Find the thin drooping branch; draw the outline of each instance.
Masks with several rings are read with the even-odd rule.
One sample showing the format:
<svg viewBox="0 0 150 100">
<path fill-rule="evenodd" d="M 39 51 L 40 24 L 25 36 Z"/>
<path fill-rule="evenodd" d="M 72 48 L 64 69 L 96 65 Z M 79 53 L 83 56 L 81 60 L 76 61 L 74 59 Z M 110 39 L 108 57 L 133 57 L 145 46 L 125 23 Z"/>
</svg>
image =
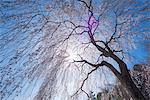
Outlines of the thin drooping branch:
<svg viewBox="0 0 150 100">
<path fill-rule="evenodd" d="M 0 61 L 1 66 L 0 70 L 2 74 L 0 78 L 1 93 L 0 99 L 4 99 L 13 96 L 14 91 L 18 92 L 19 88 L 23 90 L 22 87 L 23 80 L 35 80 L 38 76 L 40 83 L 43 77 L 45 81 L 42 84 L 38 93 L 41 98 L 50 99 L 53 93 L 60 95 L 64 94 L 64 88 L 63 93 L 58 93 L 58 94 L 54 91 L 56 86 L 58 85 L 56 81 L 60 79 L 58 74 L 60 73 L 58 68 L 65 69 L 64 73 L 66 73 L 66 69 L 70 69 L 63 64 L 66 64 L 66 60 L 64 61 L 66 57 L 65 53 L 66 53 L 68 48 L 70 49 L 68 45 L 79 45 L 71 40 L 76 38 L 78 42 L 82 41 L 87 42 L 82 44 L 89 45 L 84 48 L 85 56 L 93 60 L 97 57 L 94 54 L 98 55 L 97 61 L 95 63 L 82 59 L 79 61 L 73 61 L 76 62 L 83 63 L 83 66 L 76 66 L 83 68 L 77 71 L 84 72 L 84 65 L 92 66 L 88 72 L 83 74 L 86 75 L 79 89 L 76 93 L 83 92 L 89 97 L 89 94 L 83 89 L 86 82 L 92 73 L 100 68 L 100 66 L 105 66 L 110 69 L 111 72 L 127 86 L 128 90 L 132 92 L 133 96 L 137 96 L 136 93 L 139 95 L 141 94 L 133 91 L 131 89 L 138 90 L 132 81 L 128 71 L 126 63 L 117 55 L 117 51 L 123 53 L 123 50 L 129 45 L 119 46 L 123 43 L 129 42 L 125 39 L 129 37 L 135 29 L 128 29 L 136 26 L 134 24 L 141 22 L 141 18 L 145 20 L 147 19 L 141 17 L 141 16 L 134 14 L 141 10 L 145 11 L 149 8 L 140 9 L 144 6 L 139 7 L 137 11 L 138 4 L 134 5 L 131 5 L 130 0 L 122 0 L 124 1 L 116 0 L 117 1 L 109 0 L 96 1 L 94 0 L 76 0 L 78 1 L 70 0 L 58 1 L 52 0 L 49 2 L 44 2 L 40 0 L 31 2 L 28 0 L 20 1 L 14 2 L 6 1 L 2 2 L 0 13 L 1 20 L 0 21 L 0 28 L 2 29 L 2 33 L 0 35 L 0 53 L 2 54 L 2 58 Z M 107 58 L 111 58 L 116 61 L 119 67 L 119 72 L 113 63 L 104 60 L 103 57 L 107 59 Z M 86 39 L 79 38 L 79 41 L 75 36 L 83 35 Z M 95 52 L 92 56 L 92 58 L 86 53 L 90 52 L 91 55 L 93 51 Z M 68 85 L 66 84 L 61 87 L 62 89 Z M 67 82 L 68 80 L 64 81 L 64 77 L 61 81 Z M 101 38 L 99 35 L 106 35 Z M 63 76 L 68 77 L 69 73 Z M 105 23 L 109 26 L 105 28 Z M 82 5 L 78 5 L 79 1 Z M 56 91 L 59 91 L 60 86 Z M 117 9 L 116 13 L 113 11 Z M 140 34 L 142 32 L 138 30 Z M 81 50 L 83 47 L 81 44 Z M 88 39 L 91 41 L 86 41 Z M 18 76 L 21 78 L 19 80 Z M 88 18 L 84 17 L 88 16 Z M 87 48 L 89 51 L 87 52 Z"/>
<path fill-rule="evenodd" d="M 84 5 L 85 3 L 85 5 L 88 9 L 88 10 L 92 15 L 93 13 L 92 9 L 93 10 L 92 4 L 92 0 L 90 0 L 90 4 L 88 4 L 83 0 L 77 0 L 83 3 Z"/>
<path fill-rule="evenodd" d="M 73 96 L 77 94 L 78 94 L 78 93 L 80 90 L 84 92 L 88 97 L 90 97 L 88 93 L 84 91 L 86 90 L 83 90 L 83 87 L 85 83 L 88 79 L 91 74 L 98 69 L 99 65 L 98 67 L 96 67 L 92 70 L 89 72 L 88 73 L 85 79 L 83 80 L 81 85 L 79 89 L 75 92 Z"/>
<path fill-rule="evenodd" d="M 86 90 L 83 90 L 83 87 L 86 81 L 88 80 L 89 76 L 101 66 L 104 66 L 102 65 L 104 64 L 100 63 L 96 65 L 89 62 L 85 60 L 80 60 L 82 61 L 73 61 L 76 62 L 83 62 L 90 65 L 91 66 L 95 68 L 93 69 L 89 72 L 88 73 L 85 79 L 83 80 L 81 85 L 79 89 L 75 92 L 73 96 L 77 94 L 78 94 L 78 93 L 80 90 L 84 92 L 88 97 L 90 97 L 88 93 L 84 91 Z"/>
<path fill-rule="evenodd" d="M 89 76 L 101 66 L 105 66 L 109 68 L 116 76 L 119 80 L 121 78 L 121 74 L 116 70 L 114 66 L 109 63 L 105 61 L 100 62 L 102 63 L 97 64 L 93 64 L 89 62 L 86 60 L 81 60 L 77 61 L 73 61 L 76 62 L 84 62 L 84 63 L 89 65 L 95 68 L 93 69 L 89 72 L 88 73 L 86 77 L 83 81 L 80 87 L 73 96 L 79 92 L 81 90 L 82 91 L 89 97 L 88 93 L 86 93 L 83 89 L 84 83 L 85 85 L 86 80 L 88 80 Z"/>
</svg>

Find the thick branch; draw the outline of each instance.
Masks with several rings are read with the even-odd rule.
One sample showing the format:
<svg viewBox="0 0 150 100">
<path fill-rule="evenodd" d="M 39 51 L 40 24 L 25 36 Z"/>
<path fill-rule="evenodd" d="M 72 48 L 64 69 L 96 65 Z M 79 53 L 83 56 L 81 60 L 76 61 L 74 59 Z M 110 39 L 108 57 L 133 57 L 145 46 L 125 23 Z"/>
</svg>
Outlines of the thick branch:
<svg viewBox="0 0 150 100">
<path fill-rule="evenodd" d="M 110 69 L 115 75 L 119 80 L 121 78 L 121 74 L 117 71 L 113 65 L 105 61 L 102 61 L 102 65 L 104 65 Z"/>
<path fill-rule="evenodd" d="M 122 74 L 127 75 L 129 75 L 126 64 L 117 56 L 115 55 L 108 45 L 109 44 L 105 44 L 105 45 L 108 50 L 107 52 L 103 47 L 102 47 L 98 45 L 95 41 L 93 37 L 90 37 L 91 39 L 92 44 L 101 52 L 102 52 L 105 57 L 110 57 L 114 59 L 119 65 L 120 70 Z"/>
</svg>

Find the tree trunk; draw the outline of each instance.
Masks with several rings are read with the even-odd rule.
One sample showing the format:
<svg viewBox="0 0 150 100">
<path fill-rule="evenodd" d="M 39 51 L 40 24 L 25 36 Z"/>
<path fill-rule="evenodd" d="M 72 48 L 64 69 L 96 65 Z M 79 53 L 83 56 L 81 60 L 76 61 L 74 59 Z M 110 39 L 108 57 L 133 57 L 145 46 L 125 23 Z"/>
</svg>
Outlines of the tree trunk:
<svg viewBox="0 0 150 100">
<path fill-rule="evenodd" d="M 130 96 L 135 100 L 147 100 L 143 95 L 139 89 L 138 89 L 133 81 L 130 76 L 124 76 L 122 75 L 121 79 L 119 79 L 121 83 L 126 89 Z"/>
<path fill-rule="evenodd" d="M 116 56 L 113 58 L 118 59 L 117 61 L 119 65 L 121 72 L 121 74 L 119 78 L 118 78 L 123 86 L 124 86 L 131 97 L 135 100 L 147 100 L 142 93 L 136 86 L 132 79 L 130 74 L 127 68 L 127 65 L 121 60 Z"/>
</svg>

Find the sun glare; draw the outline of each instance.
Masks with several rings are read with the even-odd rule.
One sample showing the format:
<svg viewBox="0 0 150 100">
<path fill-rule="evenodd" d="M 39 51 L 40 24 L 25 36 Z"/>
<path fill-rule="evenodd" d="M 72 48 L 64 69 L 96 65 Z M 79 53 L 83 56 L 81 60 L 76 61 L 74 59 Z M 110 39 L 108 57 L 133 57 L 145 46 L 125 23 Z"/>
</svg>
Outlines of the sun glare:
<svg viewBox="0 0 150 100">
<path fill-rule="evenodd" d="M 67 60 L 70 62 L 72 62 L 77 59 L 77 55 L 78 55 L 77 51 L 71 50 L 73 49 L 68 49 L 67 51 L 68 55 Z"/>
</svg>

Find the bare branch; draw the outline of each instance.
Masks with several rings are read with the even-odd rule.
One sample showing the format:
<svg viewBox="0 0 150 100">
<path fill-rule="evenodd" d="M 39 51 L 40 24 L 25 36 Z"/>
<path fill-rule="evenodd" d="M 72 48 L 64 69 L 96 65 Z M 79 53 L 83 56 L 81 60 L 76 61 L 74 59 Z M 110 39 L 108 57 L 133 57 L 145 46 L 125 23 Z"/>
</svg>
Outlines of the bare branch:
<svg viewBox="0 0 150 100">
<path fill-rule="evenodd" d="M 88 10 L 92 15 L 93 13 L 92 9 L 93 10 L 92 4 L 92 0 L 90 0 L 90 4 L 89 5 L 83 0 L 77 0 L 85 4 L 88 9 Z"/>
<path fill-rule="evenodd" d="M 99 66 L 96 66 L 94 69 L 91 70 L 91 71 L 87 74 L 86 78 L 83 81 L 79 89 L 76 91 L 76 93 L 75 92 L 73 96 L 76 95 L 80 90 L 83 91 L 89 97 L 88 93 L 85 92 L 83 89 L 83 86 L 84 86 L 85 82 L 88 80 L 89 76 L 100 67 L 99 66 L 104 66 L 102 64 L 99 64 Z M 84 62 L 87 63 L 86 61 L 79 61 L 79 62 Z M 93 64 L 91 65 L 92 66 Z M 89 64 L 89 63 L 88 63 Z"/>
<path fill-rule="evenodd" d="M 116 69 L 113 65 L 105 61 L 102 61 L 102 64 L 109 68 L 115 75 L 119 80 L 121 77 L 121 75 Z"/>
<path fill-rule="evenodd" d="M 93 64 L 87 61 L 88 60 L 83 60 L 75 61 L 74 59 L 74 62 L 83 62 L 93 67 L 96 67 L 101 66 L 101 63 L 97 64 Z"/>
</svg>

